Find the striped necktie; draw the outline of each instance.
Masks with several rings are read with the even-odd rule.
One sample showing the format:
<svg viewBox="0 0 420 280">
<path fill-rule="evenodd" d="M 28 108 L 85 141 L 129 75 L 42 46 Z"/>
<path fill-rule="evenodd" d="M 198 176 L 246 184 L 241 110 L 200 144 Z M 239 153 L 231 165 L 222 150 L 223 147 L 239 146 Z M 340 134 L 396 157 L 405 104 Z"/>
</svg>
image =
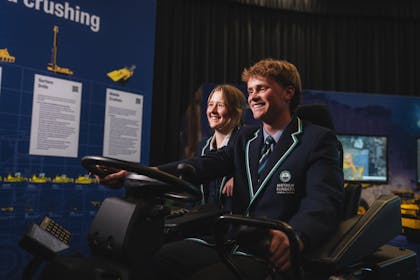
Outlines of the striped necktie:
<svg viewBox="0 0 420 280">
<path fill-rule="evenodd" d="M 271 136 L 267 136 L 264 143 L 263 148 L 262 146 L 259 162 L 258 175 L 260 175 L 265 166 L 267 162 L 267 160 L 271 152 L 271 147 L 275 142 L 275 141 Z"/>
</svg>

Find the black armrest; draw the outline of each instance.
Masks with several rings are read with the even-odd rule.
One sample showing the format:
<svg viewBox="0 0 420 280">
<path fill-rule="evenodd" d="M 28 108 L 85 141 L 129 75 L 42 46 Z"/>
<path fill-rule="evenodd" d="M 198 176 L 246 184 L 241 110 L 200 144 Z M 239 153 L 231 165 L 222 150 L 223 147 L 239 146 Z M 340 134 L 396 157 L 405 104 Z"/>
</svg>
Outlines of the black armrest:
<svg viewBox="0 0 420 280">
<path fill-rule="evenodd" d="M 305 267 L 315 271 L 335 271 L 351 264 L 366 256 L 370 255 L 378 248 L 396 236 L 401 233 L 401 221 L 400 198 L 394 195 L 382 195 L 375 201 L 364 215 L 351 218 L 342 222 L 339 227 L 335 235 L 321 247 L 315 251 L 305 255 L 306 262 Z"/>
</svg>

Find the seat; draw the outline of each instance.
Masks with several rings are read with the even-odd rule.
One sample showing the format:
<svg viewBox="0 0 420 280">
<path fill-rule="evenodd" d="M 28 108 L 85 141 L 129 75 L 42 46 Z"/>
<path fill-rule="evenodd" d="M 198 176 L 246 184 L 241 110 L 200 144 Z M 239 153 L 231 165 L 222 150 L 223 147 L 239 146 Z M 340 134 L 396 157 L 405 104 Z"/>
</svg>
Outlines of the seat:
<svg viewBox="0 0 420 280">
<path fill-rule="evenodd" d="M 296 113 L 296 115 L 302 119 L 310 122 L 317 125 L 328 128 L 335 131 L 335 127 L 334 125 L 332 116 L 328 108 L 325 104 L 304 104 L 306 105 L 301 105 L 297 108 Z"/>
<path fill-rule="evenodd" d="M 335 127 L 333 121 L 332 115 L 328 108 L 325 104 L 306 104 L 298 107 L 296 111 L 297 116 L 304 120 L 312 123 L 335 131 Z M 343 219 L 347 219 L 356 215 L 359 205 L 361 196 L 361 192 L 362 188 L 360 183 L 348 183 L 345 187 L 345 199 L 343 213 Z M 343 147 L 340 141 L 339 143 L 339 152 L 341 167 L 343 166 Z"/>
<path fill-rule="evenodd" d="M 320 126 L 336 131 L 331 113 L 328 108 L 325 104 L 306 104 L 298 107 L 296 111 L 296 115 L 300 118 L 313 124 Z M 340 141 L 339 144 L 339 152 L 341 167 L 343 163 L 343 147 Z"/>
</svg>

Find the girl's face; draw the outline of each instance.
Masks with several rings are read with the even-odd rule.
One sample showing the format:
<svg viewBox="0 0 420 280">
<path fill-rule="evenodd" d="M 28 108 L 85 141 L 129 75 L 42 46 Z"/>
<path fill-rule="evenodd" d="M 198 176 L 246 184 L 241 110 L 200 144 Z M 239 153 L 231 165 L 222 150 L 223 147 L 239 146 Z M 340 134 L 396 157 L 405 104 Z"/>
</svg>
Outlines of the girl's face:
<svg viewBox="0 0 420 280">
<path fill-rule="evenodd" d="M 229 132 L 225 130 L 231 129 L 227 126 L 230 119 L 228 115 L 228 109 L 224 97 L 222 90 L 216 90 L 211 96 L 208 101 L 207 108 L 207 112 L 206 112 L 209 125 L 212 129 L 222 132 Z"/>
</svg>

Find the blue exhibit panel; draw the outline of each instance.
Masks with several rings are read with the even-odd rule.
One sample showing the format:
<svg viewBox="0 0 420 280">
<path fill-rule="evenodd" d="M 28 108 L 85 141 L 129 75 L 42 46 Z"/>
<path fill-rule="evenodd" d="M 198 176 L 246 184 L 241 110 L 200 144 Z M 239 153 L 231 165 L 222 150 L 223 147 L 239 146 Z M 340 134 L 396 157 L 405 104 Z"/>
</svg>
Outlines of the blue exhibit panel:
<svg viewBox="0 0 420 280">
<path fill-rule="evenodd" d="M 5 0 L 0 3 L 0 112 L 0 279 L 21 279 L 22 273 L 31 256 L 19 248 L 18 242 L 30 223 L 38 223 L 47 215 L 73 233 L 71 244 L 74 251 L 87 252 L 87 233 L 91 222 L 103 199 L 110 196 L 124 196 L 124 190 L 112 190 L 88 180 L 84 176 L 88 172 L 80 166 L 80 159 L 86 155 L 102 155 L 103 143 L 106 89 L 111 88 L 144 96 L 141 141 L 141 163 L 147 164 L 149 160 L 150 130 L 153 74 L 156 0 L 137 1 L 113 0 L 102 2 L 73 0 L 65 1 Z M 29 155 L 35 74 L 78 82 L 82 84 L 79 133 L 77 157 Z M 47 65 L 53 61 L 52 53 L 54 34 L 53 27 L 58 26 L 56 65 L 73 71 L 73 75 L 60 75 L 47 70 Z M 133 76 L 123 83 L 115 83 L 106 74 L 130 65 L 136 66 Z M 15 57 L 15 63 L 1 61 L 1 53 L 6 48 L 11 56 Z"/>
</svg>

